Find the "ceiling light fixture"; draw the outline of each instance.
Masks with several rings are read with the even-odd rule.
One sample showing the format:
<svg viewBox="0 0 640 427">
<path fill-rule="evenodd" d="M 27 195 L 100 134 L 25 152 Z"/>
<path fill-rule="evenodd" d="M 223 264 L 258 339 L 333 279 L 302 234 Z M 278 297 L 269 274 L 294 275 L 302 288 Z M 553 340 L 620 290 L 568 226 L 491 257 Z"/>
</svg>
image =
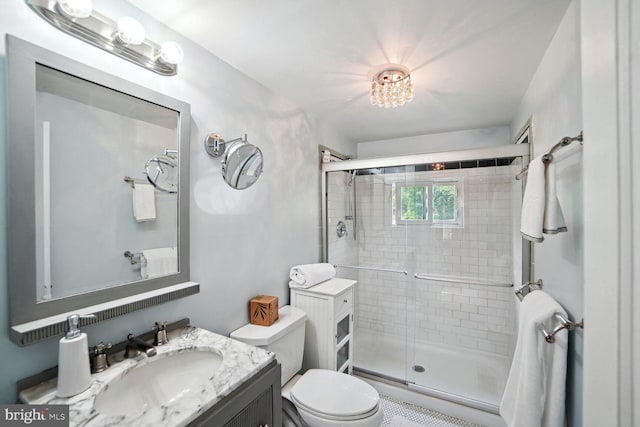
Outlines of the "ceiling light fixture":
<svg viewBox="0 0 640 427">
<path fill-rule="evenodd" d="M 406 67 L 395 64 L 386 64 L 382 69 L 378 68 L 375 72 L 372 73 L 370 98 L 371 104 L 386 108 L 394 108 L 405 104 L 409 102 L 413 99 L 413 85 L 409 71 Z"/>
<path fill-rule="evenodd" d="M 177 75 L 177 65 L 183 58 L 182 48 L 176 42 L 168 42 L 162 45 L 146 38 L 145 30 L 141 23 L 130 17 L 124 17 L 116 21 L 93 10 L 91 0 L 26 0 L 27 4 L 41 17 L 60 30 L 92 45 L 147 69 L 162 75 L 168 76 Z"/>
</svg>

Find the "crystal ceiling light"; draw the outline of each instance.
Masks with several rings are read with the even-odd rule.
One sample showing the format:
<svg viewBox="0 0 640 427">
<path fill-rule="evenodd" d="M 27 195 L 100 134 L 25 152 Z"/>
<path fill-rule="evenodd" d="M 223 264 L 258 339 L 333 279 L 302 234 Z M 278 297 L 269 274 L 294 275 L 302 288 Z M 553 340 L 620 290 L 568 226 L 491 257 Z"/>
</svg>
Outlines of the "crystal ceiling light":
<svg viewBox="0 0 640 427">
<path fill-rule="evenodd" d="M 381 70 L 373 73 L 371 81 L 371 87 L 370 100 L 372 105 L 376 105 L 380 107 L 393 108 L 403 105 L 409 102 L 413 99 L 413 87 L 411 77 L 409 71 L 406 67 L 395 64 L 389 64 Z"/>
</svg>

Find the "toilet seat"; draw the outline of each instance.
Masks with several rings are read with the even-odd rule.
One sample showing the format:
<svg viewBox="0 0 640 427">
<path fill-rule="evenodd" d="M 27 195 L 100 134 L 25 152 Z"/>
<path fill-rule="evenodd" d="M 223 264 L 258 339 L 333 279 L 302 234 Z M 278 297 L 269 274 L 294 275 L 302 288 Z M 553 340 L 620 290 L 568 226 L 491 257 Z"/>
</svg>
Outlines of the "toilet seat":
<svg viewBox="0 0 640 427">
<path fill-rule="evenodd" d="M 321 418 L 339 421 L 349 421 L 365 419 L 374 415 L 379 409 L 379 394 L 374 388 L 365 382 L 349 375 L 327 370 L 317 369 L 311 369 L 304 374 L 293 387 L 290 394 L 292 402 L 299 408 Z"/>
</svg>

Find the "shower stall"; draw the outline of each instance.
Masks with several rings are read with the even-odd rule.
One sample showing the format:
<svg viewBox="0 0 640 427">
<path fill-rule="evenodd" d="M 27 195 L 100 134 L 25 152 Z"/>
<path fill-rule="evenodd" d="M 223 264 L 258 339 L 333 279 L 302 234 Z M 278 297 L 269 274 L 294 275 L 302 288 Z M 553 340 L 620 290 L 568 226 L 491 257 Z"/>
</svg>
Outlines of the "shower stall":
<svg viewBox="0 0 640 427">
<path fill-rule="evenodd" d="M 323 164 L 323 228 L 325 261 L 335 265 L 339 276 L 357 280 L 355 305 L 354 366 L 357 371 L 398 382 L 420 392 L 496 413 L 504 388 L 515 343 L 515 322 L 513 285 L 529 279 L 529 247 L 520 237 L 519 229 L 522 183 L 513 179 L 528 161 L 529 149 L 527 143 L 480 149 L 396 157 L 332 162 Z"/>
</svg>

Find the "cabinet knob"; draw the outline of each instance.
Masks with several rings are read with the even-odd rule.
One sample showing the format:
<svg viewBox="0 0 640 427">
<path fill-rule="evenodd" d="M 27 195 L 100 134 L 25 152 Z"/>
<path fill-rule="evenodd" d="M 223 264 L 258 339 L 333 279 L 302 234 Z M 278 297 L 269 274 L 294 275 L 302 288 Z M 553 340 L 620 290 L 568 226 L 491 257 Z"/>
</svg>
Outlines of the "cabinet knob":
<svg viewBox="0 0 640 427">
<path fill-rule="evenodd" d="M 348 300 L 346 299 L 343 300 L 344 303 L 348 303 Z"/>
</svg>

